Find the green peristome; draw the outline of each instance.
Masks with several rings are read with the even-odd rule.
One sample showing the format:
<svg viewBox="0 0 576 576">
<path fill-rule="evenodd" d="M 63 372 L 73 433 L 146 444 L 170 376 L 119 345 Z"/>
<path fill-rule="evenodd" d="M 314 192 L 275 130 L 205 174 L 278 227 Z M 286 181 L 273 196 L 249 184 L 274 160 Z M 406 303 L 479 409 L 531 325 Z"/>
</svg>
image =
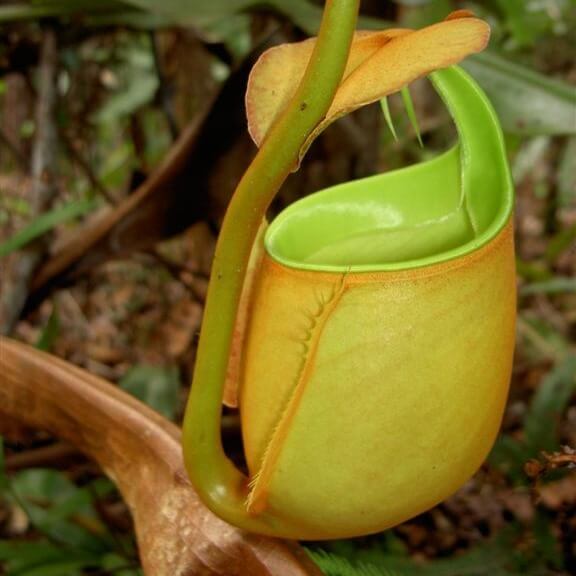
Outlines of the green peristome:
<svg viewBox="0 0 576 576">
<path fill-rule="evenodd" d="M 266 250 L 274 259 L 293 268 L 328 271 L 381 271 L 420 267 L 459 257 L 480 248 L 496 236 L 510 219 L 513 203 L 513 195 L 504 145 L 496 116 L 486 97 L 469 75 L 457 66 L 431 74 L 431 79 L 450 110 L 460 135 L 460 144 L 430 161 L 395 171 L 346 183 L 316 193 L 293 204 L 277 217 L 268 229 L 265 239 Z"/>
</svg>

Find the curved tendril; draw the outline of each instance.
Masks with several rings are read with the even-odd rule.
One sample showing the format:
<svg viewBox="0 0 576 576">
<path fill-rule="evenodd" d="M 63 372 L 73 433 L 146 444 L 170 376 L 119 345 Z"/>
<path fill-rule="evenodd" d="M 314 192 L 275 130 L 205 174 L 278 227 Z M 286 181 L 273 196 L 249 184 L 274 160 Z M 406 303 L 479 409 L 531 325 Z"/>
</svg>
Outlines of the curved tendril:
<svg viewBox="0 0 576 576">
<path fill-rule="evenodd" d="M 236 469 L 224 454 L 220 436 L 221 405 L 234 327 L 251 250 L 266 211 L 281 185 L 297 163 L 300 148 L 328 110 L 345 69 L 357 17 L 359 0 L 327 0 L 317 42 L 304 76 L 295 95 L 272 129 L 240 182 L 230 203 L 221 230 L 215 253 L 193 379 L 183 430 L 184 454 L 186 466 L 194 487 L 208 507 L 219 516 L 231 523 L 252 531 L 283 537 L 297 537 L 297 528 L 264 512 L 259 516 L 250 515 L 246 508 L 248 479 Z"/>
</svg>

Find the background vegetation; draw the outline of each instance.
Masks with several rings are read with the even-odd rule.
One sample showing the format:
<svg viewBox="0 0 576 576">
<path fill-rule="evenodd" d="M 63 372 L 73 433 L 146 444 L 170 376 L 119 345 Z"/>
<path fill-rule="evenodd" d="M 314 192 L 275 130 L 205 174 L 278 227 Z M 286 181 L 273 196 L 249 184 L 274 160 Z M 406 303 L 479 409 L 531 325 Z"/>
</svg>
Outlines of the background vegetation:
<svg viewBox="0 0 576 576">
<path fill-rule="evenodd" d="M 215 238 L 230 192 L 255 150 L 246 137 L 242 98 L 249 65 L 265 46 L 314 34 L 321 14 L 321 4 L 306 0 L 40 0 L 0 3 L 0 200 L 1 330 L 115 382 L 174 421 L 180 420 L 187 391 Z M 464 64 L 492 97 L 504 127 L 517 193 L 516 227 L 519 302 L 518 341 L 511 393 L 501 435 L 487 463 L 467 485 L 440 507 L 375 537 L 308 546 L 312 556 L 328 575 L 430 574 L 436 576 L 576 574 L 576 190 L 576 3 L 572 0 L 494 0 L 463 2 L 455 0 L 362 1 L 362 26 L 422 26 L 442 18 L 455 8 L 467 7 L 488 20 L 494 29 L 490 50 Z M 3 421 L 5 440 L 0 443 L 0 574 L 24 576 L 133 575 L 140 573 L 129 514 L 114 487 L 93 464 L 63 442 Z M 398 139 L 389 133 L 377 107 L 367 108 L 336 124 L 315 144 L 302 170 L 287 183 L 274 210 L 298 197 L 332 183 L 417 162 L 445 147 L 454 136 L 448 117 L 423 80 L 411 87 L 423 148 L 399 97 L 389 99 Z M 238 424 L 232 411 L 227 416 L 231 455 L 238 454 Z"/>
</svg>

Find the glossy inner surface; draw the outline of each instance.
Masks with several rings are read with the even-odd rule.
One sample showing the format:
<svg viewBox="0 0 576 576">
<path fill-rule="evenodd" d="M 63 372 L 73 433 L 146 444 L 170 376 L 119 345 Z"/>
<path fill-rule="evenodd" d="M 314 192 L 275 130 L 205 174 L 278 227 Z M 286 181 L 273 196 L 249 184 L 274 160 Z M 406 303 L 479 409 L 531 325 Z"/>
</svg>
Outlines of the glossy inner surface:
<svg viewBox="0 0 576 576">
<path fill-rule="evenodd" d="M 491 106 L 482 92 L 468 75 L 456 66 L 433 74 L 431 78 L 453 117 L 459 134 L 459 145 L 426 163 L 333 187 L 316 193 L 295 203 L 279 215 L 270 226 L 265 237 L 266 250 L 275 260 L 294 268 L 328 271 L 370 271 L 416 267 L 452 259 L 476 249 L 494 237 L 508 221 L 512 207 L 512 190 L 499 123 Z"/>
</svg>

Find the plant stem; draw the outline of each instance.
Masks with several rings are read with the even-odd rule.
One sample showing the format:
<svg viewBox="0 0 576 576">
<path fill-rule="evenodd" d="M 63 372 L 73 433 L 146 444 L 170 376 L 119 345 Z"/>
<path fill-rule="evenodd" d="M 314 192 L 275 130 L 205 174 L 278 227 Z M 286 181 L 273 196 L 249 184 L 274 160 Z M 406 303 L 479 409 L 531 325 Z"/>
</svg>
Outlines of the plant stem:
<svg viewBox="0 0 576 576">
<path fill-rule="evenodd" d="M 239 183 L 226 213 L 215 253 L 191 391 L 184 423 L 183 437 L 186 466 L 194 487 L 211 510 L 231 523 L 249 530 L 284 537 L 297 537 L 297 528 L 264 513 L 259 516 L 249 516 L 246 510 L 247 478 L 238 471 L 226 457 L 222 448 L 220 427 L 222 398 L 235 322 L 250 253 L 266 211 L 283 182 L 296 165 L 300 149 L 307 137 L 327 113 L 345 69 L 358 11 L 359 0 L 327 0 L 318 39 L 304 76 L 295 95 L 264 141 L 259 152 Z"/>
</svg>

